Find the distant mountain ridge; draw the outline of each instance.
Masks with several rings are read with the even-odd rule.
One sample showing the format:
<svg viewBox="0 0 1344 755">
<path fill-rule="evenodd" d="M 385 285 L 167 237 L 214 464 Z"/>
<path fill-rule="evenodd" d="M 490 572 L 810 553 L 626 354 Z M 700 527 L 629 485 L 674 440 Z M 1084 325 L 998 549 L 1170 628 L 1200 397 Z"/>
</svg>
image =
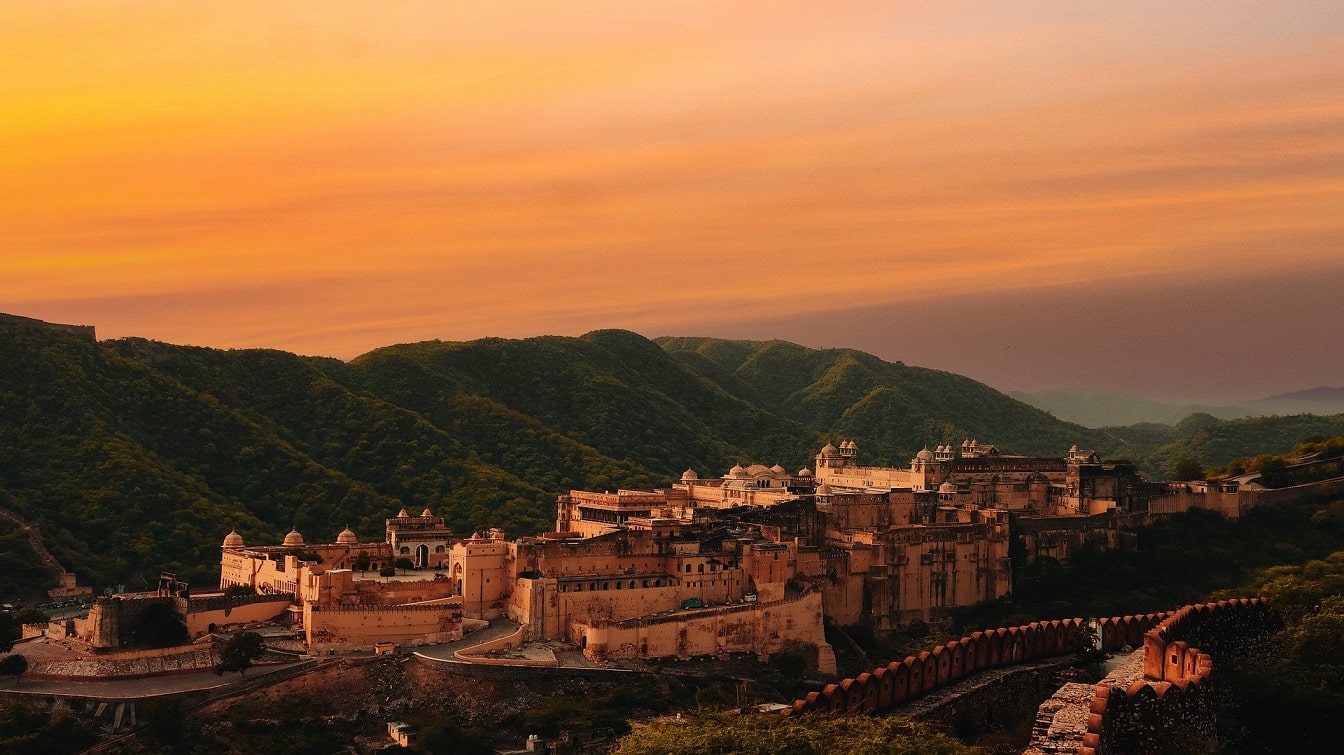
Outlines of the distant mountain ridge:
<svg viewBox="0 0 1344 755">
<path fill-rule="evenodd" d="M 98 342 L 77 333 L 0 321 L 0 505 L 41 526 L 46 546 L 87 584 L 144 584 L 165 568 L 201 584 L 217 579 L 218 543 L 235 527 L 247 542 L 275 543 L 293 526 L 312 542 L 329 542 L 348 524 L 363 538 L 382 538 L 382 520 L 402 508 L 431 508 L 462 534 L 498 525 L 514 536 L 552 529 L 556 494 L 572 489 L 666 486 L 688 468 L 715 477 L 739 461 L 806 467 L 827 440 L 856 439 L 862 463 L 904 465 L 923 446 L 969 438 L 997 444 L 1006 453 L 1060 455 L 1072 444 L 1130 458 L 1157 474 L 1185 455 L 1209 465 L 1265 451 L 1282 451 L 1309 434 L 1344 434 L 1344 418 L 1300 417 L 1226 422 L 1201 414 L 1178 424 L 1092 429 L 1070 424 L 966 377 L 884 360 L 850 349 L 811 349 L 786 342 L 683 338 L 648 339 L 626 331 L 597 331 L 575 338 L 485 339 L 462 343 L 433 341 L 380 348 L 348 362 L 268 350 L 222 350 L 171 345 L 135 338 Z M 0 593 L 33 588 L 32 580 L 17 582 L 0 572 Z"/>
<path fill-rule="evenodd" d="M 1225 419 L 1303 414 L 1330 415 L 1344 413 L 1344 388 L 1317 387 L 1239 403 L 1219 405 L 1179 404 L 1154 400 L 1116 391 L 1088 389 L 1053 389 L 1029 392 L 1011 391 L 1007 395 L 1048 412 L 1060 419 L 1093 428 L 1131 425 L 1146 422 L 1174 425 L 1191 414 L 1202 413 Z"/>
</svg>

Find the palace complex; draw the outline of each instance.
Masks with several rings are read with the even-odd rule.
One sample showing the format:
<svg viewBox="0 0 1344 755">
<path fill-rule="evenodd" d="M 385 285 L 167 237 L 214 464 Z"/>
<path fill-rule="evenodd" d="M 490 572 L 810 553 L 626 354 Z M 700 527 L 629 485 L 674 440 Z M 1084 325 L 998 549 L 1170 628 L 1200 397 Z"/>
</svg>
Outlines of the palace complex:
<svg viewBox="0 0 1344 755">
<path fill-rule="evenodd" d="M 973 440 L 920 451 L 906 468 L 862 466 L 854 440 L 821 448 L 813 467 L 790 473 L 781 466 L 734 466 L 722 477 L 702 478 L 692 469 L 665 490 L 572 491 L 559 497 L 555 532 L 508 541 L 499 529 L 459 539 L 429 510 L 387 518 L 382 541 L 364 543 L 347 527 L 332 544 L 309 544 L 294 530 L 278 545 L 249 545 L 234 531 L 222 543 L 220 594 L 195 596 L 168 580 L 157 599 L 175 601 L 193 637 L 230 624 L 280 618 L 300 627 L 309 652 L 367 649 L 376 643 L 423 644 L 454 640 L 486 620 L 503 617 L 518 623 L 529 639 L 569 642 L 593 660 L 696 656 L 748 652 L 763 658 L 785 650 L 802 652 L 824 671 L 835 668 L 823 621 L 888 629 L 917 621 L 943 621 L 954 609 L 1005 596 L 1012 588 L 1013 568 L 1046 557 L 1065 562 L 1084 544 L 1113 549 L 1128 544 L 1126 530 L 1158 514 L 1208 507 L 1233 518 L 1255 503 L 1254 493 L 1229 482 L 1163 484 L 1146 481 L 1128 463 L 1103 463 L 1096 453 L 1072 448 L 1062 457 L 1015 457 Z M 88 618 L 69 623 L 66 632 L 102 649 L 123 644 L 133 601 L 115 596 L 101 599 Z"/>
</svg>

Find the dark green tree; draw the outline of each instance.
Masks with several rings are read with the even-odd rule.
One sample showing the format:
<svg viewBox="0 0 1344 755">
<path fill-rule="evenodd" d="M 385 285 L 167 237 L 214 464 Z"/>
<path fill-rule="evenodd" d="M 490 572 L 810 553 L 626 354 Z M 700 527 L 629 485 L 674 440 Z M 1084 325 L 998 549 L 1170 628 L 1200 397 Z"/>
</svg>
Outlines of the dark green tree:
<svg viewBox="0 0 1344 755">
<path fill-rule="evenodd" d="M 361 551 L 352 562 L 352 567 L 356 570 L 362 572 L 368 571 L 371 561 L 369 555 L 365 552 Z"/>
<path fill-rule="evenodd" d="M 265 652 L 264 641 L 260 635 L 254 632 L 241 632 L 231 637 L 225 644 L 221 651 L 221 661 L 214 670 L 217 676 L 229 672 L 238 672 L 244 676 L 247 669 L 251 667 L 253 661 Z"/>
<path fill-rule="evenodd" d="M 154 602 L 144 608 L 136 619 L 134 626 L 134 638 L 136 643 L 154 647 L 168 647 L 186 642 L 187 632 L 185 623 L 171 602 Z"/>
<path fill-rule="evenodd" d="M 407 570 L 414 569 L 415 565 L 414 562 L 407 558 L 397 558 L 394 563 L 395 569 Z"/>
<path fill-rule="evenodd" d="M 4 613 L 0 613 L 0 652 L 8 652 L 12 649 L 14 642 L 20 638 L 21 634 L 21 627 L 15 622 L 12 614 Z"/>
<path fill-rule="evenodd" d="M 255 591 L 252 587 L 245 585 L 229 585 L 224 591 L 225 597 L 244 597 L 254 595 Z"/>
<path fill-rule="evenodd" d="M 26 672 L 29 666 L 27 658 L 23 655 L 15 653 L 0 659 L 0 676 L 12 676 L 19 677 Z"/>
<path fill-rule="evenodd" d="M 1190 457 L 1183 457 L 1175 463 L 1170 479 L 1173 481 L 1184 481 L 1201 480 L 1205 479 L 1205 471 L 1198 461 Z"/>
</svg>

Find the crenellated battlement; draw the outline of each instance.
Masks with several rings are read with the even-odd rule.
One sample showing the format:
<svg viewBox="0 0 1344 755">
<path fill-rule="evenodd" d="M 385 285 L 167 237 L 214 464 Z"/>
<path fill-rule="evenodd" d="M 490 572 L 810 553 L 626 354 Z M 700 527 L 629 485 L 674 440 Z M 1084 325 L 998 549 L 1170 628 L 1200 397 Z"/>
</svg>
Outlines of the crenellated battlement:
<svg viewBox="0 0 1344 755">
<path fill-rule="evenodd" d="M 1214 682 L 1214 657 L 1224 660 L 1247 654 L 1282 626 L 1267 602 L 1258 597 L 1184 606 L 1143 634 L 1143 678 L 1122 687 L 1108 679 L 1096 685 L 1090 706 L 1079 755 L 1172 749 L 1174 737 L 1201 739 L 1214 737 L 1215 728 L 1213 704 L 1208 693 Z"/>
<path fill-rule="evenodd" d="M 1069 640 L 1071 634 L 1088 631 L 1090 622 L 1079 617 L 980 631 L 860 675 L 810 693 L 781 712 L 785 717 L 818 711 L 832 716 L 867 714 L 882 712 L 956 682 L 988 670 L 1046 659 L 1075 652 L 1076 648 Z M 1121 646 L 1164 619 L 1166 614 L 1108 618 L 1113 649 Z"/>
</svg>

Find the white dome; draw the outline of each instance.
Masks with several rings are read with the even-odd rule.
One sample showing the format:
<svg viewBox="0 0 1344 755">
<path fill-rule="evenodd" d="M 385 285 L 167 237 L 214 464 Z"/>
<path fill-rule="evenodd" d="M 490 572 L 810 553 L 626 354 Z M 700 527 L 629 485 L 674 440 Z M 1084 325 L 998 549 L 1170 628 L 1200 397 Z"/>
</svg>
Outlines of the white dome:
<svg viewBox="0 0 1344 755">
<path fill-rule="evenodd" d="M 819 453 L 819 455 L 824 456 L 828 456 L 836 454 L 838 452 L 836 448 L 832 445 L 828 443 L 823 447 Z"/>
<path fill-rule="evenodd" d="M 285 537 L 283 541 L 283 545 L 288 546 L 300 546 L 304 545 L 304 540 L 301 534 L 296 529 L 292 529 Z"/>
<path fill-rule="evenodd" d="M 797 474 L 798 477 L 812 477 L 813 475 L 812 471 L 808 468 L 804 467 L 799 470 Z"/>
<path fill-rule="evenodd" d="M 681 480 L 685 481 L 698 480 L 698 474 L 692 469 L 688 468 L 681 476 Z"/>
<path fill-rule="evenodd" d="M 918 460 L 929 461 L 934 460 L 934 454 L 926 447 L 919 452 L 916 457 Z"/>
<path fill-rule="evenodd" d="M 337 544 L 353 544 L 357 543 L 357 535 L 348 526 L 340 533 L 339 533 L 336 540 Z"/>
<path fill-rule="evenodd" d="M 244 546 L 244 540 L 234 529 L 226 537 L 223 542 L 223 547 L 229 548 L 236 547 L 240 547 Z"/>
</svg>

